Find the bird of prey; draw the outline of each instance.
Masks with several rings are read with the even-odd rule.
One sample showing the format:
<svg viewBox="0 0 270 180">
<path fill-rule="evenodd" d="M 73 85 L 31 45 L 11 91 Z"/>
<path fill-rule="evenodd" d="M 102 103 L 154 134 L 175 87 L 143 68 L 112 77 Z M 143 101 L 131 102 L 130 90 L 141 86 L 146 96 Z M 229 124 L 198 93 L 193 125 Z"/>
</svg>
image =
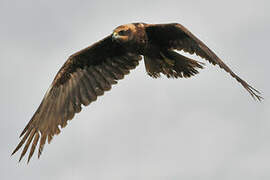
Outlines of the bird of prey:
<svg viewBox="0 0 270 180">
<path fill-rule="evenodd" d="M 112 85 L 115 84 L 138 65 L 143 56 L 147 74 L 154 78 L 158 78 L 162 74 L 170 78 L 188 78 L 197 74 L 199 69 L 203 68 L 203 63 L 197 61 L 184 56 L 178 53 L 177 50 L 182 50 L 191 54 L 195 54 L 218 66 L 226 71 L 242 85 L 249 93 L 254 98 L 258 100 L 262 99 L 259 92 L 238 76 L 211 50 L 200 40 L 182 25 L 177 23 L 161 24 L 133 23 L 119 26 L 110 35 L 88 47 L 70 56 L 56 75 L 51 85 L 47 91 L 40 105 L 35 113 L 20 135 L 22 139 L 12 154 L 16 152 L 25 144 L 20 157 L 19 161 L 23 158 L 30 145 L 31 145 L 27 163 L 31 158 L 39 141 L 38 156 L 39 158 L 47 139 L 49 144 L 55 134 L 60 134 L 60 127 L 63 128 L 67 125 L 67 121 L 72 119 L 76 113 L 81 112 L 81 105 L 87 106 L 94 101 L 106 91 L 110 90 Z"/>
</svg>

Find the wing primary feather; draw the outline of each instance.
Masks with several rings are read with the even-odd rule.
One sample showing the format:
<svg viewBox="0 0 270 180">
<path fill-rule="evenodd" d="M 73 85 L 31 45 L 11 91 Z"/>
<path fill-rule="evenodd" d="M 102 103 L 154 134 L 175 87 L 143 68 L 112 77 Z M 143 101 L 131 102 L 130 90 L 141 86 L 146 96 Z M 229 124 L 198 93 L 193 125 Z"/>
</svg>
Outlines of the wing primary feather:
<svg viewBox="0 0 270 180">
<path fill-rule="evenodd" d="M 34 115 L 29 122 L 25 128 L 24 128 L 19 137 L 22 137 L 28 129 L 31 123 L 32 123 L 35 116 L 36 115 Z"/>
<path fill-rule="evenodd" d="M 48 120 L 47 125 L 47 131 L 50 133 L 48 134 L 52 134 L 52 137 L 55 133 L 56 134 L 58 122 L 57 123 L 58 119 L 57 121 L 58 116 L 57 118 L 56 105 L 56 99 L 52 99 L 53 103 L 52 101 L 49 111 L 48 109 L 48 116 L 46 118 L 47 122 Z"/>
<path fill-rule="evenodd" d="M 179 24 L 176 25 L 181 29 L 192 39 L 198 44 L 198 47 L 204 51 L 208 57 L 209 58 L 205 57 L 208 61 L 215 65 L 216 64 L 218 64 L 220 68 L 224 69 L 227 72 L 239 82 L 241 83 L 244 88 L 248 91 L 253 98 L 259 100 L 260 102 L 262 98 L 263 99 L 264 98 L 260 96 L 255 93 L 256 91 L 259 95 L 260 93 L 260 92 L 251 86 L 245 81 L 243 80 L 232 71 L 220 58 L 218 58 L 216 54 L 212 51 L 200 40 L 189 31 L 183 26 Z"/>
<path fill-rule="evenodd" d="M 47 134 L 42 132 L 41 133 L 41 139 L 39 144 L 38 157 L 39 159 L 40 157 L 40 156 L 42 153 L 44 146 L 45 142 L 46 144 Z"/>
<path fill-rule="evenodd" d="M 19 163 L 24 156 L 27 151 L 30 144 L 36 131 L 35 129 L 32 129 L 28 139 L 23 150 L 19 159 Z"/>
<path fill-rule="evenodd" d="M 251 86 L 245 81 L 235 74 L 226 64 L 222 61 L 208 48 L 204 45 L 204 46 L 201 47 L 207 51 L 207 50 L 209 51 L 212 58 L 216 60 L 218 65 L 219 65 L 219 67 L 223 69 L 227 72 L 239 82 L 249 93 L 253 98 L 258 100 L 260 101 L 264 98 L 260 96 L 255 93 L 256 91 L 258 94 L 262 94 L 260 92 Z"/>
<path fill-rule="evenodd" d="M 53 137 L 53 135 L 52 134 L 48 134 L 48 139 L 47 140 L 49 145 L 51 141 L 52 141 Z"/>
<path fill-rule="evenodd" d="M 29 128 L 32 123 L 33 123 L 34 119 L 36 119 L 36 115 L 37 117 L 40 113 L 41 108 L 43 107 L 44 101 L 44 99 L 39 106 L 37 110 L 31 119 L 26 126 L 22 132 L 19 137 L 21 137 Z"/>
<path fill-rule="evenodd" d="M 52 98 L 51 100 L 52 97 L 48 97 L 47 102 L 46 109 L 43 110 L 43 113 L 42 113 L 40 118 L 43 118 L 39 121 L 43 123 L 41 124 L 40 125 L 44 127 L 44 131 L 47 132 L 49 132 L 51 129 L 52 128 L 51 125 L 53 122 L 51 117 L 52 117 L 54 113 L 51 111 L 56 108 L 54 106 L 55 102 Z"/>
<path fill-rule="evenodd" d="M 38 141 L 40 136 L 38 131 L 37 133 L 36 131 L 35 135 L 32 145 L 32 147 L 31 147 L 27 162 L 28 164 L 34 152 Z"/>
<path fill-rule="evenodd" d="M 12 153 L 11 155 L 12 155 L 17 152 L 24 143 L 28 137 L 31 131 L 32 130 L 27 129 L 27 131 L 23 138 L 20 142 Z"/>
</svg>

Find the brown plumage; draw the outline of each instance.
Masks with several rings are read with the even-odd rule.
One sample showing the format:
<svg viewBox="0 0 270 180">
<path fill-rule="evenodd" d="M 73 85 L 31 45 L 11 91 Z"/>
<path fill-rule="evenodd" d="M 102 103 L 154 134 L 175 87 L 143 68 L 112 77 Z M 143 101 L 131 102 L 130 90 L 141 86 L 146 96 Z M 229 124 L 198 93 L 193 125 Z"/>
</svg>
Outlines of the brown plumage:
<svg viewBox="0 0 270 180">
<path fill-rule="evenodd" d="M 15 149 L 12 154 L 16 152 L 25 144 L 20 157 L 21 161 L 30 146 L 30 152 L 28 158 L 28 163 L 32 156 L 39 141 L 38 154 L 38 158 L 41 154 L 47 139 L 49 144 L 54 135 L 60 133 L 60 127 L 63 128 L 67 125 L 67 121 L 72 119 L 76 113 L 81 112 L 81 105 L 87 106 L 94 101 L 106 91 L 110 90 L 111 86 L 121 79 L 139 64 L 140 59 L 144 56 L 145 66 L 147 72 L 151 77 L 156 78 L 163 74 L 170 78 L 187 78 L 193 76 L 198 73 L 198 69 L 203 68 L 203 63 L 188 58 L 179 54 L 174 50 L 183 50 L 191 54 L 195 54 L 205 59 L 214 65 L 218 65 L 227 72 L 240 83 L 250 94 L 254 98 L 260 100 L 262 99 L 259 92 L 238 76 L 201 41 L 183 26 L 179 24 L 154 24 L 134 23 L 117 27 L 112 34 L 106 37 L 102 40 L 70 56 L 66 62 L 59 71 L 56 76 L 37 110 L 21 134 L 23 137 L 21 141 Z"/>
</svg>

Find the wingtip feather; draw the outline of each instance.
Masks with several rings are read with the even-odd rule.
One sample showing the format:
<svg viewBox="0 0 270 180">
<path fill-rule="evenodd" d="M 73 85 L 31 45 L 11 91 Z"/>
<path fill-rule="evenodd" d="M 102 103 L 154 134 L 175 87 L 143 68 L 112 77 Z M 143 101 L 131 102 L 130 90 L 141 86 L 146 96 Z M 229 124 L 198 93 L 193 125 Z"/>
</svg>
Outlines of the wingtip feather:
<svg viewBox="0 0 270 180">
<path fill-rule="evenodd" d="M 29 136 L 27 141 L 25 145 L 23 150 L 19 159 L 19 163 L 21 160 L 25 155 L 31 142 L 32 142 L 32 140 L 36 131 L 33 129 L 32 128 L 31 132 L 30 136 Z"/>
<path fill-rule="evenodd" d="M 39 133 L 37 132 L 36 131 L 35 135 L 32 145 L 32 147 L 31 147 L 27 162 L 27 164 L 28 164 L 36 148 L 37 143 L 40 137 Z"/>
</svg>

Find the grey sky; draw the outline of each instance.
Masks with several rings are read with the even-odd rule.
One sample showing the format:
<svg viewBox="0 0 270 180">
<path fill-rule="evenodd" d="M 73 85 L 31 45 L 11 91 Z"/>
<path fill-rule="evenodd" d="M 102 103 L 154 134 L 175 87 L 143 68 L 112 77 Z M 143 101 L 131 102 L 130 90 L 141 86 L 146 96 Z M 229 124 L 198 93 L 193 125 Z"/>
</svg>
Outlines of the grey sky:
<svg viewBox="0 0 270 180">
<path fill-rule="evenodd" d="M 99 180 L 112 179 L 122 180 L 127 179 L 142 180 L 151 179 L 162 180 L 195 179 L 203 180 L 252 179 L 261 180 L 270 178 L 270 105 L 269 62 L 270 2 L 266 0 L 189 1 L 147 1 L 143 0 L 129 1 L 43 1 L 16 1 L 0 0 L 0 67 L 1 89 L 0 89 L 2 124 L 0 128 L 0 179 L 49 179 L 92 179 Z M 56 73 L 69 55 L 99 40 L 110 33 L 118 25 L 138 21 L 149 23 L 163 23 L 176 22 L 181 23 L 203 41 L 241 77 L 263 93 L 265 100 L 261 103 L 255 102 L 239 83 L 222 70 L 209 64 L 195 78 L 172 80 L 165 77 L 155 80 L 146 75 L 142 60 L 139 67 L 117 85 L 91 105 L 83 109 L 51 143 L 46 145 L 41 157 L 38 161 L 36 153 L 28 165 L 23 161 L 18 165 L 19 153 L 10 158 L 10 154 L 19 141 L 18 136 L 35 111 Z"/>
</svg>

